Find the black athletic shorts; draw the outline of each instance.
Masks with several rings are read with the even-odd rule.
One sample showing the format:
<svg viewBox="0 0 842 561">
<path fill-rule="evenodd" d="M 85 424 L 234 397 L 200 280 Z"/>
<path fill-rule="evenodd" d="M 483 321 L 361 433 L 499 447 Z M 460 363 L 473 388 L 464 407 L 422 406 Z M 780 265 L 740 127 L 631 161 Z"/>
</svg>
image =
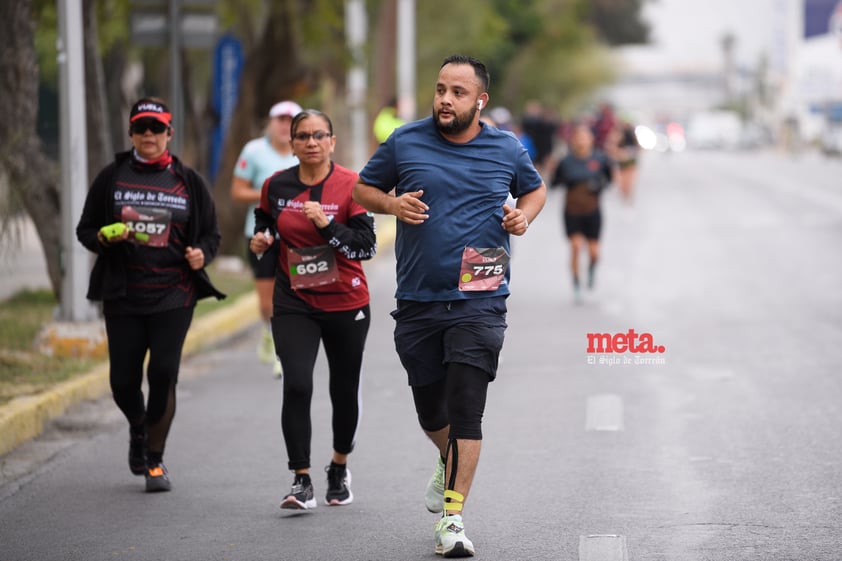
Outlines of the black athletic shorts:
<svg viewBox="0 0 842 561">
<path fill-rule="evenodd" d="M 276 268 L 278 261 L 280 243 L 276 239 L 260 259 L 249 249 L 250 238 L 248 238 L 246 248 L 248 259 L 255 279 L 274 279 Z"/>
<path fill-rule="evenodd" d="M 575 215 L 564 212 L 564 224 L 567 237 L 571 237 L 574 234 L 582 234 L 587 240 L 598 240 L 600 235 L 601 225 L 601 212 L 598 208 L 596 211 L 590 214 L 582 215 Z"/>
<path fill-rule="evenodd" d="M 443 379 L 446 375 L 448 363 L 456 362 L 468 364 L 484 370 L 492 381 L 496 376 L 499 354 L 502 348 L 506 326 L 506 304 L 505 296 L 478 298 L 448 302 L 420 302 L 400 300 L 391 315 L 396 321 L 394 335 L 396 350 L 408 376 L 409 386 L 423 386 Z"/>
</svg>

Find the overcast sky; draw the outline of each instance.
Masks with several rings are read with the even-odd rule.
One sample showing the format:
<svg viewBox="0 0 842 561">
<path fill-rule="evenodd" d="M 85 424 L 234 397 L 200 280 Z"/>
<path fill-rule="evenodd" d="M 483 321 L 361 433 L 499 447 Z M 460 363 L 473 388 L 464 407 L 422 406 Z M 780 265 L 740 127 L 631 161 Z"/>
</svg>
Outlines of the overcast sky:
<svg viewBox="0 0 842 561">
<path fill-rule="evenodd" d="M 725 33 L 731 33 L 736 37 L 735 52 L 739 64 L 755 66 L 762 52 L 774 49 L 776 29 L 781 30 L 776 11 L 797 4 L 797 0 L 650 0 L 644 7 L 644 19 L 651 24 L 651 46 L 624 49 L 633 67 L 651 71 L 684 70 L 697 71 L 722 67 L 721 39 Z"/>
</svg>

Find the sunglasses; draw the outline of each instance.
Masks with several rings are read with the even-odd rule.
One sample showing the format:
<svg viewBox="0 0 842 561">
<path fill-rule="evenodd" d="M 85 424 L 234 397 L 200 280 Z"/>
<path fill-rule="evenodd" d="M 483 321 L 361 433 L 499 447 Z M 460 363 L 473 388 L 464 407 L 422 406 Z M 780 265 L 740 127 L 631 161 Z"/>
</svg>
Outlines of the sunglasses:
<svg viewBox="0 0 842 561">
<path fill-rule="evenodd" d="M 292 139 L 302 142 L 307 142 L 311 137 L 317 141 L 320 141 L 331 136 L 331 133 L 324 131 L 317 131 L 312 133 L 305 133 L 303 132 L 294 134 Z"/>
<path fill-rule="evenodd" d="M 151 130 L 153 134 L 162 134 L 167 130 L 168 126 L 166 124 L 156 120 L 148 120 L 144 121 L 139 121 L 132 123 L 130 129 L 132 134 L 143 135 L 147 130 Z"/>
</svg>

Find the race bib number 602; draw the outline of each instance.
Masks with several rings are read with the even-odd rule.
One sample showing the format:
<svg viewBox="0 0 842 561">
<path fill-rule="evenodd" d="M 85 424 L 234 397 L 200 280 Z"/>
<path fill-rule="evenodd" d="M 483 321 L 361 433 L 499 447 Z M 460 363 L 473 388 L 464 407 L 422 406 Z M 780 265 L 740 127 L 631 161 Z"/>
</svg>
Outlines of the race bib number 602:
<svg viewBox="0 0 842 561">
<path fill-rule="evenodd" d="M 333 248 L 327 245 L 302 248 L 288 248 L 288 262 L 290 283 L 293 289 L 310 288 L 330 284 L 339 280 L 339 276 Z"/>
</svg>

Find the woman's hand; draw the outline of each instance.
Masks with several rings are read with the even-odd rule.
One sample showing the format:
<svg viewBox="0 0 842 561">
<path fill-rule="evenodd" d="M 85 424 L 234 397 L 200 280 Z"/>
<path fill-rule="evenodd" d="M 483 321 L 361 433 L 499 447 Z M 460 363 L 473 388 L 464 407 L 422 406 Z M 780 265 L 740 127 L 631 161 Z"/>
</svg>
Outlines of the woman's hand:
<svg viewBox="0 0 842 561">
<path fill-rule="evenodd" d="M 274 237 L 270 233 L 268 234 L 264 232 L 258 232 L 250 239 L 249 248 L 255 255 L 262 255 L 274 241 Z"/>
<path fill-rule="evenodd" d="M 201 249 L 195 248 L 188 246 L 185 253 L 185 258 L 192 270 L 199 270 L 203 268 L 205 260 L 203 252 Z"/>
<path fill-rule="evenodd" d="M 320 203 L 316 201 L 306 201 L 302 209 L 303 214 L 307 218 L 318 228 L 326 228 L 330 223 L 330 218 L 324 213 Z"/>
</svg>

